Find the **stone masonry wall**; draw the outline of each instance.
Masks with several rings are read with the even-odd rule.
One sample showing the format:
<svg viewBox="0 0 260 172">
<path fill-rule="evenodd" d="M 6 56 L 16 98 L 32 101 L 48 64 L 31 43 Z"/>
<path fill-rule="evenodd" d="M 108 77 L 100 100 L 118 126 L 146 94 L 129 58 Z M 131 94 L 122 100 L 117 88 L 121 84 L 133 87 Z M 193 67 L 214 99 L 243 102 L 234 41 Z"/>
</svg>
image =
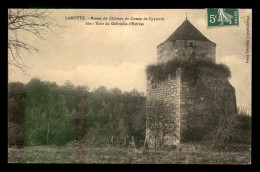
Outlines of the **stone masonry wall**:
<svg viewBox="0 0 260 172">
<path fill-rule="evenodd" d="M 147 86 L 146 109 L 146 116 L 151 120 L 147 120 L 146 127 L 146 137 L 149 148 L 154 148 L 164 146 L 178 146 L 180 143 L 180 101 L 180 74 L 178 70 L 175 78 L 169 77 L 167 81 L 162 82 L 158 83 L 153 83 L 152 79 L 147 81 Z"/>
<path fill-rule="evenodd" d="M 181 142 L 189 141 L 200 140 L 207 134 L 215 128 L 218 123 L 219 115 L 233 115 L 237 113 L 236 99 L 235 94 L 235 90 L 233 86 L 229 83 L 228 79 L 219 76 L 215 77 L 206 76 L 206 75 L 201 75 L 199 79 L 194 83 L 189 83 L 186 81 L 182 80 L 181 95 Z"/>
<path fill-rule="evenodd" d="M 213 77 L 207 75 L 207 71 L 203 74 L 195 81 L 186 80 L 180 68 L 176 72 L 176 77 L 168 77 L 168 80 L 162 82 L 156 83 L 149 79 L 147 83 L 146 114 L 147 118 L 152 117 L 154 120 L 147 120 L 146 127 L 146 137 L 149 148 L 153 148 L 165 146 L 179 146 L 181 143 L 191 141 L 200 141 L 207 134 L 214 129 L 218 123 L 219 115 L 233 115 L 237 113 L 235 90 L 233 86 L 229 83 L 228 79 L 220 76 Z M 167 128 L 168 133 L 163 131 L 163 128 Z"/>
<path fill-rule="evenodd" d="M 216 56 L 215 48 L 216 50 L 216 44 L 213 43 L 208 41 L 188 40 L 177 40 L 175 41 L 171 41 L 165 42 L 157 46 L 157 53 L 158 63 L 164 63 L 168 61 L 177 57 L 179 57 L 183 59 L 186 59 L 192 57 L 195 59 L 200 59 L 207 60 L 211 61 L 215 63 L 216 59 L 215 54 Z"/>
</svg>

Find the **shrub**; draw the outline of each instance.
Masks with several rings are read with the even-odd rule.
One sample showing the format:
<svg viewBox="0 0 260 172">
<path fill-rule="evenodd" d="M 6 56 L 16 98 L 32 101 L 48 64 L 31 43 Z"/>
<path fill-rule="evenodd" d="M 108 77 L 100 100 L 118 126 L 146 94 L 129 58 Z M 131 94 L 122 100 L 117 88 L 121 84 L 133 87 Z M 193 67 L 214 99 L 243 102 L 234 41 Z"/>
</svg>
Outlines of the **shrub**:
<svg viewBox="0 0 260 172">
<path fill-rule="evenodd" d="M 234 138 L 234 140 L 236 143 L 245 144 L 251 144 L 251 140 L 252 120 L 251 116 L 245 113 L 241 113 L 241 111 L 240 110 L 239 115 L 236 116 L 236 121 L 237 119 L 238 125 L 236 127 L 237 132 L 239 133 L 238 136 L 239 137 Z"/>
<path fill-rule="evenodd" d="M 155 82 L 159 82 L 163 81 L 167 79 L 169 75 L 173 77 L 175 77 L 176 71 L 178 68 L 181 68 L 183 72 L 183 78 L 187 80 L 192 80 L 196 81 L 201 74 L 204 74 L 208 76 L 216 77 L 220 76 L 225 78 L 229 78 L 231 75 L 231 73 L 229 69 L 226 65 L 222 64 L 216 64 L 212 62 L 203 60 L 196 60 L 192 59 L 186 60 L 178 59 L 174 59 L 167 62 L 168 63 L 163 63 L 155 64 L 147 66 L 146 71 L 148 81 L 149 80 L 153 79 Z"/>
<path fill-rule="evenodd" d="M 219 119 L 219 122 L 217 127 L 210 133 L 203 138 L 208 141 L 212 144 L 213 148 L 220 149 L 226 149 L 230 147 L 235 144 L 250 144 L 251 142 L 251 117 L 249 116 L 239 115 L 235 115 L 227 116 L 221 115 Z"/>
</svg>

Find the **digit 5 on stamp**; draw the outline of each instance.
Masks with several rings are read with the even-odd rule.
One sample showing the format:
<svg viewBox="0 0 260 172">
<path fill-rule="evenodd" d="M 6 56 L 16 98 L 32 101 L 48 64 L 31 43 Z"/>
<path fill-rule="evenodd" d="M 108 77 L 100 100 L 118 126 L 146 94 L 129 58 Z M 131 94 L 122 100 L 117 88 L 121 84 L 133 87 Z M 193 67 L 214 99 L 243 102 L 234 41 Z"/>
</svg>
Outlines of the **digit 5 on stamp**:
<svg viewBox="0 0 260 172">
<path fill-rule="evenodd" d="M 213 27 L 230 26 L 239 26 L 239 12 L 238 8 L 208 8 L 207 11 L 207 21 L 208 27 Z"/>
</svg>

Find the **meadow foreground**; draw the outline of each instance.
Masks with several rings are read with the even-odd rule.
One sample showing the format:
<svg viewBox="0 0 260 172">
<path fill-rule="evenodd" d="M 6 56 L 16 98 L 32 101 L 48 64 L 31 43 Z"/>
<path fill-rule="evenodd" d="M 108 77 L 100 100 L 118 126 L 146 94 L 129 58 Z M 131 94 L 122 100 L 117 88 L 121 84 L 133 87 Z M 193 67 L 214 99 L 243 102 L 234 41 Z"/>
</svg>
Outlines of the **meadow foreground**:
<svg viewBox="0 0 260 172">
<path fill-rule="evenodd" d="M 250 149 L 243 150 L 239 151 L 215 151 L 201 147 L 190 145 L 186 145 L 180 150 L 173 150 L 169 151 L 165 150 L 147 150 L 143 151 L 142 149 L 126 148 L 111 147 L 111 146 L 102 147 L 78 146 L 69 145 L 65 146 L 40 146 L 26 147 L 22 149 L 12 148 L 8 148 L 8 163 L 49 163 L 54 164 L 67 163 L 65 164 L 77 163 L 98 164 L 96 163 L 107 164 L 251 164 L 251 153 Z"/>
</svg>

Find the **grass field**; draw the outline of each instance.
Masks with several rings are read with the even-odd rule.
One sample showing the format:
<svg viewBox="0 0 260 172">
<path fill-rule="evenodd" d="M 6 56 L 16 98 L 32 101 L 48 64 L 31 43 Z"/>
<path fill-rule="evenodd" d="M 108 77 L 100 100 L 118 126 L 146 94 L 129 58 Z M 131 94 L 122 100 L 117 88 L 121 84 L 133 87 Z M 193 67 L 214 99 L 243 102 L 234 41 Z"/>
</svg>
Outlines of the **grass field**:
<svg viewBox="0 0 260 172">
<path fill-rule="evenodd" d="M 186 145 L 180 150 L 146 150 L 130 148 L 121 148 L 106 146 L 108 147 L 96 147 L 76 146 L 71 144 L 69 145 L 60 147 L 56 146 L 40 146 L 26 147 L 22 149 L 12 148 L 8 148 L 8 162 L 11 163 L 60 163 L 64 163 L 68 164 L 73 163 L 81 163 L 94 164 L 98 163 L 105 164 L 251 164 L 251 153 L 250 149 L 245 150 L 237 152 L 213 151 L 202 146 Z"/>
</svg>

